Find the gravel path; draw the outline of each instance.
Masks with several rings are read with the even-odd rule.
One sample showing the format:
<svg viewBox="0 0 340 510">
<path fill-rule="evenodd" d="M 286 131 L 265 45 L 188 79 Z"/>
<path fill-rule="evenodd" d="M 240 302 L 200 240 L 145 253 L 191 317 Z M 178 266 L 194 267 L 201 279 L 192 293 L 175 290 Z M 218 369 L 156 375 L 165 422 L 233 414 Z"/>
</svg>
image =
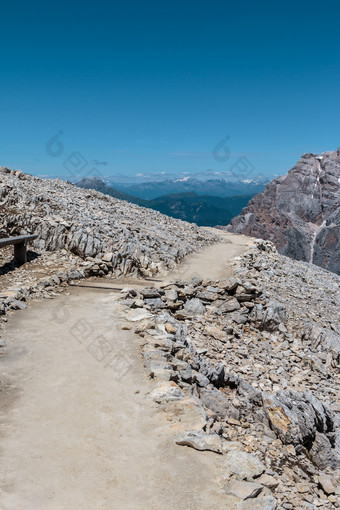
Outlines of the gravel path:
<svg viewBox="0 0 340 510">
<path fill-rule="evenodd" d="M 211 480 L 221 478 L 220 459 L 216 454 L 176 446 L 166 418 L 146 395 L 153 388 L 145 376 L 135 335 L 130 331 L 124 331 L 115 310 L 117 293 L 108 289 L 73 287 L 68 295 L 64 294 L 53 300 L 34 301 L 26 310 L 14 313 L 5 328 L 6 352 L 1 361 L 1 377 L 2 381 L 0 427 L 0 507 L 5 510 L 97 510 L 130 510 L 221 509 L 229 508 L 227 498 Z M 225 269 L 226 259 L 242 252 L 247 241 L 236 236 L 235 244 L 218 244 L 206 249 L 215 270 Z M 206 253 L 191 257 L 184 274 L 179 270 L 178 275 L 190 277 L 190 268 L 204 276 L 214 277 L 206 263 Z"/>
</svg>

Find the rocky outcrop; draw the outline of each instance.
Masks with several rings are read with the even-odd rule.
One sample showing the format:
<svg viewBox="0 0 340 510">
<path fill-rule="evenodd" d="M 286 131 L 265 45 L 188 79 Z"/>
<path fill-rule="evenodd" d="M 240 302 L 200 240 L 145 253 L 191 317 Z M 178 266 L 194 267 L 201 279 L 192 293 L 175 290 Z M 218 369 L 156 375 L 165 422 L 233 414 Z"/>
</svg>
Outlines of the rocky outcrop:
<svg viewBox="0 0 340 510">
<path fill-rule="evenodd" d="M 92 190 L 84 190 L 61 180 L 44 180 L 25 174 L 20 171 L 11 171 L 3 167 L 0 173 L 0 236 L 30 233 L 38 234 L 38 238 L 32 246 L 39 251 L 59 251 L 64 249 L 88 262 L 83 267 L 86 275 L 95 274 L 101 276 L 111 271 L 118 275 L 130 274 L 151 276 L 160 271 L 174 268 L 177 262 L 187 254 L 218 240 L 218 237 L 191 224 L 170 218 L 157 212 L 107 196 Z"/>
<path fill-rule="evenodd" d="M 242 211 L 240 215 L 234 218 L 226 228 L 226 230 L 272 241 L 281 253 L 295 259 L 310 262 L 334 272 L 340 275 L 340 148 L 335 152 L 326 152 L 319 155 L 304 154 L 286 176 L 273 180 L 262 193 L 256 195 Z"/>
</svg>

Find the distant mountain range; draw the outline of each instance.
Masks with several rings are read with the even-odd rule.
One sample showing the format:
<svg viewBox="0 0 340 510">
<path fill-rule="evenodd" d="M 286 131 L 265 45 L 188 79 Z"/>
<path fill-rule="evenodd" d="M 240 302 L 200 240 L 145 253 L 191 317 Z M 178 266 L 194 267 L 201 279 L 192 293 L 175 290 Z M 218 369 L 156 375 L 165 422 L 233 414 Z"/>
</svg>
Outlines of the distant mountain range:
<svg viewBox="0 0 340 510">
<path fill-rule="evenodd" d="M 151 200 L 161 196 L 176 193 L 195 193 L 198 195 L 208 195 L 222 197 L 230 197 L 248 195 L 254 195 L 264 190 L 267 181 L 261 180 L 227 181 L 222 178 L 203 181 L 190 177 L 186 177 L 175 179 L 169 179 L 162 181 L 135 183 L 116 183 L 110 180 L 107 184 L 115 189 L 136 197 Z"/>
<path fill-rule="evenodd" d="M 244 208 L 252 197 L 257 193 L 255 185 L 247 187 L 247 182 L 242 186 L 235 187 L 234 196 L 219 196 L 215 194 L 210 194 L 211 190 L 217 192 L 217 183 L 220 183 L 222 188 L 221 195 L 227 191 L 226 183 L 223 179 L 219 180 L 208 181 L 204 183 L 192 179 L 160 182 L 156 183 L 145 183 L 144 192 L 142 184 L 126 186 L 129 190 L 138 187 L 140 193 L 153 195 L 156 189 L 160 190 L 165 188 L 168 193 L 151 199 L 145 199 L 117 189 L 108 185 L 98 178 L 84 178 L 76 185 L 82 188 L 93 189 L 113 197 L 123 200 L 145 207 L 153 209 L 172 217 L 195 223 L 200 226 L 209 226 L 224 225 L 241 212 L 242 208 Z M 183 186 L 190 189 L 192 185 L 203 191 L 205 183 L 205 194 L 200 194 L 196 191 L 176 192 L 169 193 L 168 188 L 163 186 L 167 182 L 172 183 L 172 188 L 183 189 Z M 241 195 L 242 189 L 249 192 Z M 229 194 L 231 191 L 231 187 L 229 187 Z M 250 188 L 253 192 L 249 193 Z M 262 185 L 261 190 L 265 187 Z"/>
</svg>

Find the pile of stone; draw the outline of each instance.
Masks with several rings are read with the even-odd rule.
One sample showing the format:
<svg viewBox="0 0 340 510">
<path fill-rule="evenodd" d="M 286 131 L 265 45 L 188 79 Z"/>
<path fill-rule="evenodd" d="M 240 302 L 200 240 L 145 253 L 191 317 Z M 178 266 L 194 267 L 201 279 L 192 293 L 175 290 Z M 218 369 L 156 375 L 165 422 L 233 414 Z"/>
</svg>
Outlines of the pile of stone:
<svg viewBox="0 0 340 510">
<path fill-rule="evenodd" d="M 32 233 L 39 235 L 33 246 L 38 252 L 46 251 L 53 252 L 65 249 L 69 252 L 80 257 L 86 261 L 83 267 L 86 275 L 102 276 L 109 273 L 117 275 L 135 275 L 152 276 L 162 271 L 173 269 L 184 256 L 220 239 L 219 237 L 195 225 L 168 217 L 156 211 L 122 201 L 92 190 L 85 190 L 60 180 L 45 180 L 33 177 L 20 171 L 11 171 L 4 167 L 0 167 L 0 236 L 5 236 Z"/>
<path fill-rule="evenodd" d="M 307 268 L 314 277 L 310 280 L 305 266 L 279 255 L 270 242 L 258 242 L 252 250 L 235 262 L 234 277 L 219 281 L 204 281 L 196 277 L 188 282 L 178 281 L 158 288 L 124 289 L 120 302 L 128 319 L 139 321 L 135 332 L 140 336 L 145 367 L 150 377 L 158 383 L 151 395 L 176 420 L 180 415 L 181 427 L 177 443 L 201 450 L 209 450 L 225 457 L 224 492 L 236 497 L 235 508 L 309 508 L 340 508 L 340 391 L 338 315 L 333 315 L 334 308 L 340 301 L 340 278 L 314 266 Z M 315 299 L 311 299 L 316 286 Z M 308 295 L 309 299 L 301 302 Z"/>
<path fill-rule="evenodd" d="M 305 345 L 313 352 L 315 363 L 318 364 L 318 360 L 327 365 L 331 362 L 340 363 L 340 316 L 339 312 L 340 296 L 340 277 L 328 271 L 308 263 L 295 261 L 293 262 L 288 258 L 279 254 L 270 242 L 264 241 L 257 241 L 255 249 L 249 251 L 235 262 L 235 272 L 242 278 L 255 280 L 273 300 L 274 299 L 287 309 L 289 316 L 287 327 L 290 333 L 295 337 L 302 340 Z"/>
</svg>

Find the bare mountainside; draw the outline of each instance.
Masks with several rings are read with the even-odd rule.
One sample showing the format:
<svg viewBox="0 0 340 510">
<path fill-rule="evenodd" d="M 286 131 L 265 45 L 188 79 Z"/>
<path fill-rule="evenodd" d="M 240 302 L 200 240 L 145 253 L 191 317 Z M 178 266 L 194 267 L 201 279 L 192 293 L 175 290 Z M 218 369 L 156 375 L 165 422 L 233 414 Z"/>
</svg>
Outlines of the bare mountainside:
<svg viewBox="0 0 340 510">
<path fill-rule="evenodd" d="M 339 274 L 340 270 L 340 149 L 318 155 L 304 154 L 286 176 L 273 180 L 262 193 L 256 195 L 242 211 L 226 228 L 229 232 L 240 233 L 272 241 L 281 253 L 298 260 L 310 262 Z"/>
<path fill-rule="evenodd" d="M 122 201 L 92 190 L 83 190 L 70 183 L 59 180 L 45 180 L 2 167 L 0 171 L 0 236 L 34 233 L 39 235 L 33 246 L 39 251 L 66 251 L 85 260 L 82 267 L 86 277 L 92 274 L 102 275 L 111 271 L 117 274 L 127 274 L 151 276 L 159 271 L 172 269 L 185 255 L 219 240 L 218 236 L 199 228 L 195 225 L 171 218 L 155 211 Z"/>
</svg>

